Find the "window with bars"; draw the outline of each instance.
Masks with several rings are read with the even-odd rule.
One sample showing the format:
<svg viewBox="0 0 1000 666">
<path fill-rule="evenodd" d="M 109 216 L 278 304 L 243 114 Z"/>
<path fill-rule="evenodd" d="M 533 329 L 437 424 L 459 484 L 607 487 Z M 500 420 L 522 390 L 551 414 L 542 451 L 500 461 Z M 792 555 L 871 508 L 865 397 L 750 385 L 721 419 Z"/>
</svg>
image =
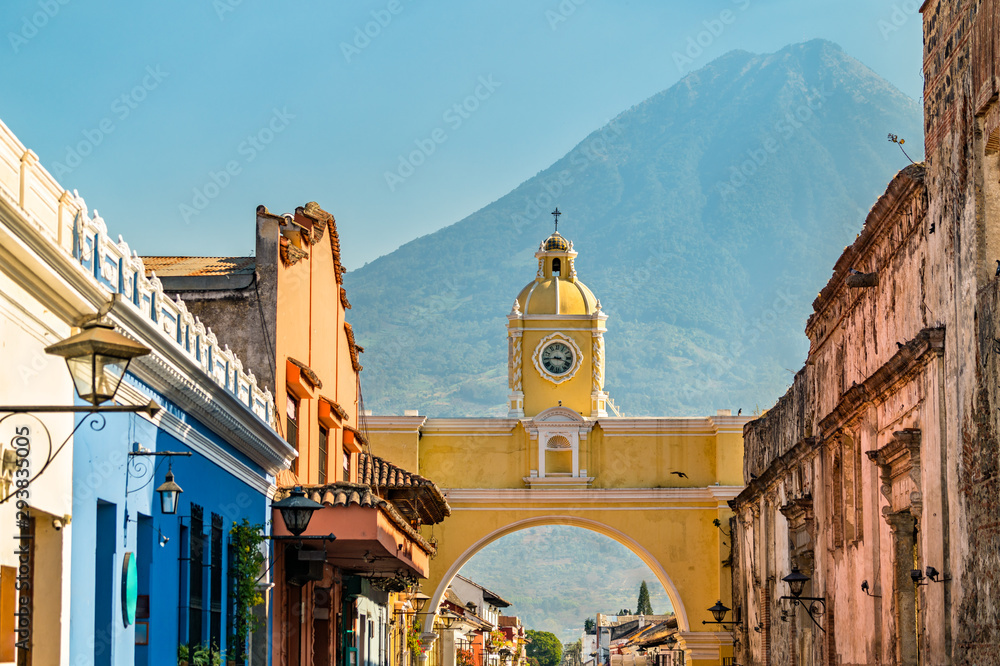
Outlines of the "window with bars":
<svg viewBox="0 0 1000 666">
<path fill-rule="evenodd" d="M 328 451 L 327 453 L 328 443 L 328 438 L 329 434 L 327 429 L 320 427 L 319 432 L 318 467 L 318 482 L 324 485 L 327 481 Z"/>
<path fill-rule="evenodd" d="M 211 513 L 210 549 L 210 593 L 209 616 L 210 631 L 209 644 L 213 646 L 222 646 L 222 598 L 223 528 L 222 530 L 223 520 L 221 515 Z"/>
<path fill-rule="evenodd" d="M 345 447 L 343 450 L 343 475 L 342 480 L 346 482 L 351 482 L 351 452 Z"/>
<path fill-rule="evenodd" d="M 204 594 L 204 565 L 205 545 L 203 508 L 199 505 L 191 503 L 191 523 L 189 541 L 190 545 L 189 568 L 190 572 L 188 614 L 188 644 L 193 647 L 201 644 L 204 639 L 203 628 Z"/>
<path fill-rule="evenodd" d="M 299 450 L 298 443 L 298 434 L 299 426 L 298 422 L 300 405 L 299 400 L 289 393 L 286 397 L 286 441 L 297 451 Z M 298 456 L 292 462 L 292 472 L 298 474 Z"/>
</svg>

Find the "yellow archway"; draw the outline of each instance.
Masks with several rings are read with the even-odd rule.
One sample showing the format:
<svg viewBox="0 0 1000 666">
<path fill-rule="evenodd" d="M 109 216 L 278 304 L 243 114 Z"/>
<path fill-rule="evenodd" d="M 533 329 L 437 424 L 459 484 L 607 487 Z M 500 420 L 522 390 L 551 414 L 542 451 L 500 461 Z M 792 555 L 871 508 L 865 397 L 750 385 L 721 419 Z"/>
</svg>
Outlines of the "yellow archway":
<svg viewBox="0 0 1000 666">
<path fill-rule="evenodd" d="M 468 547 L 462 555 L 453 561 L 451 565 L 444 573 L 431 598 L 428 608 L 436 610 L 443 599 L 448 586 L 454 577 L 468 561 L 489 544 L 512 533 L 533 527 L 549 525 L 564 525 L 588 529 L 610 538 L 625 546 L 647 565 L 663 586 L 669 598 L 678 622 L 679 631 L 688 631 L 688 618 L 683 602 L 675 585 L 658 560 L 644 547 L 629 536 L 617 529 L 594 520 L 564 515 L 552 515 L 520 520 L 492 532 Z"/>
<path fill-rule="evenodd" d="M 575 525 L 609 537 L 628 547 L 656 574 L 672 602 L 688 664 L 719 664 L 732 653 L 732 634 L 701 622 L 711 619 L 707 609 L 720 599 L 731 606 L 730 547 L 726 535 L 730 514 L 727 502 L 742 490 L 742 427 L 747 419 L 723 414 L 706 418 L 587 418 L 570 409 L 555 406 L 529 419 L 430 419 L 423 417 L 368 417 L 367 422 L 373 453 L 430 479 L 443 488 L 453 514 L 424 535 L 435 539 L 439 547 L 423 589 L 434 594 L 428 608 L 433 615 L 450 580 L 475 553 L 492 541 L 525 527 L 549 524 Z M 568 441 L 573 462 L 573 473 L 545 474 L 546 452 L 565 449 Z"/>
</svg>

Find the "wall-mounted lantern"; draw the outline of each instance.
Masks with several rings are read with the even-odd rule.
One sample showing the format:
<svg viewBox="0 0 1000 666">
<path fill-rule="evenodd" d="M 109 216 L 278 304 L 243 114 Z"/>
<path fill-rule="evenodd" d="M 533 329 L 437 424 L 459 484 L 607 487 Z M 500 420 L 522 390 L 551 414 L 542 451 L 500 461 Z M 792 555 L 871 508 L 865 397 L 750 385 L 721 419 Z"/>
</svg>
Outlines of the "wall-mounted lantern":
<svg viewBox="0 0 1000 666">
<path fill-rule="evenodd" d="M 816 618 L 825 613 L 825 597 L 810 597 L 802 596 L 805 585 L 811 578 L 807 575 L 800 572 L 796 565 L 788 575 L 781 579 L 788 584 L 792 596 L 782 596 L 779 600 L 791 600 L 793 607 L 802 606 L 806 611 L 810 619 L 821 631 L 826 632 Z"/>
<path fill-rule="evenodd" d="M 317 510 L 322 509 L 323 505 L 307 498 L 301 486 L 295 486 L 287 498 L 272 504 L 272 508 L 279 510 L 289 532 L 296 537 L 300 536 L 307 528 L 313 514 Z"/>
</svg>

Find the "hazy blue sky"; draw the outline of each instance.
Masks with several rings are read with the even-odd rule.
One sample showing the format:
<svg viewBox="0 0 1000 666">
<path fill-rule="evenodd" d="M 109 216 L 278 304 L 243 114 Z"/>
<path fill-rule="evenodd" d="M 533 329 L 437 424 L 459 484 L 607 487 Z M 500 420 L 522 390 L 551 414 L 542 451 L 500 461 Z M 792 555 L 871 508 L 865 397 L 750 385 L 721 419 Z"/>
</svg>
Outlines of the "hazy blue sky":
<svg viewBox="0 0 1000 666">
<path fill-rule="evenodd" d="M 69 0 L 3 0 L 4 43 L 0 47 L 0 117 L 67 189 L 77 189 L 104 216 L 113 234 L 121 234 L 142 254 L 248 255 L 253 249 L 254 208 L 262 203 L 278 214 L 314 199 L 337 217 L 348 267 L 356 267 L 413 239 L 459 220 L 545 168 L 606 121 L 732 48 L 764 53 L 816 37 L 830 39 L 914 98 L 921 90 L 921 27 L 917 0 L 622 0 L 508 0 L 501 2 L 390 0 L 265 2 L 261 0 L 188 0 L 166 3 Z M 415 151 L 416 169 L 399 165 Z"/>
</svg>

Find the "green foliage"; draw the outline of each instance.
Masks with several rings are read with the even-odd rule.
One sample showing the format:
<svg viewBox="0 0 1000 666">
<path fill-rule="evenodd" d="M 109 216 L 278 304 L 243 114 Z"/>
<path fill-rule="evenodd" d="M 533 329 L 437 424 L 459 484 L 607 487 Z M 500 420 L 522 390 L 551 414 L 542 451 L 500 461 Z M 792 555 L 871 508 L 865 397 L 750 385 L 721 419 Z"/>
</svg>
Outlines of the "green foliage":
<svg viewBox="0 0 1000 666">
<path fill-rule="evenodd" d="M 245 517 L 240 523 L 234 522 L 230 532 L 230 539 L 233 556 L 232 573 L 234 580 L 235 623 L 233 644 L 230 649 L 237 646 L 238 650 L 232 658 L 243 659 L 243 654 L 249 635 L 260 626 L 260 621 L 253 613 L 253 608 L 264 601 L 263 597 L 257 585 L 261 569 L 266 560 L 260 545 L 265 541 L 263 525 L 250 523 Z"/>
<path fill-rule="evenodd" d="M 562 654 L 562 644 L 556 635 L 550 632 L 531 630 L 527 630 L 526 635 L 528 642 L 526 649 L 526 653 L 528 657 L 535 657 L 538 661 L 540 666 L 558 666 L 561 660 Z"/>
<path fill-rule="evenodd" d="M 580 254 L 575 268 L 608 312 L 607 388 L 628 415 L 692 415 L 772 403 L 791 382 L 786 368 L 798 368 L 809 346 L 802 330 L 815 294 L 825 285 L 835 259 L 856 236 L 866 214 L 905 159 L 875 128 L 889 128 L 903 136 L 922 136 L 922 108 L 834 45 L 817 40 L 765 56 L 733 51 L 676 85 L 629 109 L 548 168 L 494 202 L 453 225 L 417 239 L 346 276 L 354 329 L 365 354 L 366 402 L 378 415 L 415 407 L 432 416 L 501 416 L 507 391 L 505 318 L 519 289 L 535 276 L 534 250 L 552 228 L 548 214 L 524 214 L 565 173 L 571 178 L 560 197 L 567 207 L 560 228 Z M 828 95 L 808 121 L 793 129 L 783 120 L 805 104 L 807 91 L 825 89 Z M 749 161 L 752 173 L 733 195 L 724 188 Z"/>
<path fill-rule="evenodd" d="M 644 579 L 640 585 L 635 614 L 640 615 L 653 615 L 648 586 Z"/>
<path fill-rule="evenodd" d="M 587 618 L 584 623 L 584 632 L 589 635 L 590 634 L 596 634 L 596 622 L 595 618 Z"/>
<path fill-rule="evenodd" d="M 178 645 L 178 662 L 190 662 L 190 654 L 188 645 L 184 644 Z"/>
<path fill-rule="evenodd" d="M 219 647 L 215 644 L 210 647 L 207 643 L 203 643 L 195 648 L 191 654 L 190 666 L 221 666 L 221 655 Z"/>
</svg>

